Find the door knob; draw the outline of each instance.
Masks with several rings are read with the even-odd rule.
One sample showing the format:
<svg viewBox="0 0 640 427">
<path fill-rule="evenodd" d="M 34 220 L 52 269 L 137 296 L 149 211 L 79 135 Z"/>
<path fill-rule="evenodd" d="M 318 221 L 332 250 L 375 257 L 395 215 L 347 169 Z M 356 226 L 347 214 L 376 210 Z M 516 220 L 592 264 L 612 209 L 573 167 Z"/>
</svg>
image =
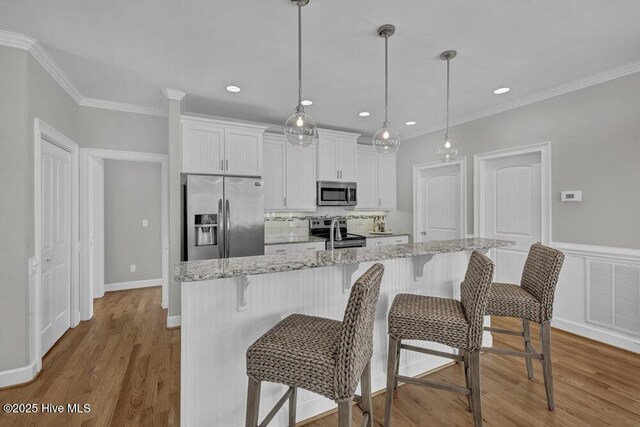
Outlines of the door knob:
<svg viewBox="0 0 640 427">
<path fill-rule="evenodd" d="M 428 234 L 425 232 L 427 231 L 423 231 L 419 234 L 424 235 Z"/>
<path fill-rule="evenodd" d="M 47 258 L 49 259 L 45 259 L 45 263 L 46 262 L 48 263 L 52 261 L 52 258 Z"/>
</svg>

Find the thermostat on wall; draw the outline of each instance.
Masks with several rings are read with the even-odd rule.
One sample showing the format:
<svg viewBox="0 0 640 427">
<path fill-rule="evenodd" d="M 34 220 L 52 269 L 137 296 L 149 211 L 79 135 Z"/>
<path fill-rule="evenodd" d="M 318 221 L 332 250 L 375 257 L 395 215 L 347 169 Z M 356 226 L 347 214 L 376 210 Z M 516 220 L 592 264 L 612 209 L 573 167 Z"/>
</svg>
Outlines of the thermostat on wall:
<svg viewBox="0 0 640 427">
<path fill-rule="evenodd" d="M 582 191 L 562 191 L 561 194 L 561 201 L 566 202 L 581 202 L 582 200 Z"/>
</svg>

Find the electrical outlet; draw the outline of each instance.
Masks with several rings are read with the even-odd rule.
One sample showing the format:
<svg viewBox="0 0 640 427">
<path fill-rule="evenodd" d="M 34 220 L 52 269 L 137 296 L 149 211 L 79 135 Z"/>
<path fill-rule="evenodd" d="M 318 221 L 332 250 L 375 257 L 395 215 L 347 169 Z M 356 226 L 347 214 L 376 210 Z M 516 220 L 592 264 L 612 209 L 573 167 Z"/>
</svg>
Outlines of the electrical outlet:
<svg viewBox="0 0 640 427">
<path fill-rule="evenodd" d="M 148 221 L 147 219 L 143 219 L 142 222 L 142 227 L 148 227 Z"/>
<path fill-rule="evenodd" d="M 130 272 L 136 272 L 136 266 L 137 265 L 134 264 L 130 265 Z"/>
</svg>

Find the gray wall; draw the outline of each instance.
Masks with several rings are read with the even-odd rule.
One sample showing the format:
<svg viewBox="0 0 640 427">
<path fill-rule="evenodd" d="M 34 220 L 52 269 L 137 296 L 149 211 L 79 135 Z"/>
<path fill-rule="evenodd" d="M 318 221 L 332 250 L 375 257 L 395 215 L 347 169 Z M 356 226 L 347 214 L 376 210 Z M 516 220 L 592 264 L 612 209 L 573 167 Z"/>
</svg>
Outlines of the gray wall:
<svg viewBox="0 0 640 427">
<path fill-rule="evenodd" d="M 161 196 L 161 168 L 159 163 L 152 163 L 110 160 L 104 160 L 105 244 L 105 284 L 151 279 L 162 279 L 162 258 Z M 142 219 L 148 219 L 148 227 L 142 227 Z M 136 264 L 136 272 L 130 272 L 130 264 Z"/>
<path fill-rule="evenodd" d="M 640 72 L 631 75 L 495 115 L 456 126 L 451 129 L 451 135 L 461 143 L 462 155 L 468 156 L 468 232 L 473 233 L 473 154 L 550 141 L 552 146 L 552 237 L 553 241 L 640 249 L 640 229 L 637 225 L 637 219 L 640 215 L 640 93 Z M 412 233 L 412 165 L 436 160 L 435 147 L 444 132 L 437 132 L 403 142 L 397 156 L 398 186 L 398 211 L 389 214 L 389 225 L 399 230 Z M 582 190 L 584 202 L 580 203 L 560 203 L 560 190 Z"/>
<path fill-rule="evenodd" d="M 0 339 L 0 371 L 25 366 L 28 359 L 27 349 L 28 281 L 27 259 L 33 254 L 33 225 L 32 203 L 29 190 L 29 178 L 27 172 L 32 166 L 33 161 L 29 156 L 29 129 L 27 101 L 27 53 L 22 50 L 0 47 L 0 120 L 0 201 L 0 234 L 1 238 L 0 253 Z"/>
</svg>

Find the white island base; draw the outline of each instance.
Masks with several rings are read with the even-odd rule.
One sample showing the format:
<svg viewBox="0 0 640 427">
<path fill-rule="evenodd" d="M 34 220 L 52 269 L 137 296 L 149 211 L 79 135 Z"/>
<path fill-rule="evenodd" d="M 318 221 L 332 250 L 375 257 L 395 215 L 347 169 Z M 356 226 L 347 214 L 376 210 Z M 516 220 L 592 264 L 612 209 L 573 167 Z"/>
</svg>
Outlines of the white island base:
<svg viewBox="0 0 640 427">
<path fill-rule="evenodd" d="M 364 262 L 359 264 L 330 266 L 300 270 L 182 283 L 181 292 L 181 426 L 211 426 L 228 427 L 243 426 L 245 422 L 247 379 L 245 368 L 245 352 L 255 340 L 285 317 L 293 313 L 301 313 L 341 320 L 352 283 L 375 262 Z M 372 360 L 372 391 L 382 390 L 386 387 L 387 339 L 387 313 L 396 294 L 407 293 L 458 298 L 460 283 L 464 277 L 470 251 L 449 253 L 379 261 L 386 267 L 381 287 L 374 332 L 374 348 Z M 400 371 L 402 375 L 415 376 L 451 362 L 450 360 L 413 352 L 402 352 Z M 299 390 L 298 397 L 297 420 L 301 421 L 335 408 L 334 402 L 304 390 Z M 266 415 L 286 390 L 282 385 L 263 383 L 261 397 L 260 420 Z M 285 406 L 269 425 L 287 426 L 287 410 Z M 453 351 L 450 347 L 420 342 L 414 344 L 444 351 Z M 485 332 L 485 346 L 491 346 L 491 335 Z M 465 384 L 462 375 L 459 383 Z"/>
</svg>

